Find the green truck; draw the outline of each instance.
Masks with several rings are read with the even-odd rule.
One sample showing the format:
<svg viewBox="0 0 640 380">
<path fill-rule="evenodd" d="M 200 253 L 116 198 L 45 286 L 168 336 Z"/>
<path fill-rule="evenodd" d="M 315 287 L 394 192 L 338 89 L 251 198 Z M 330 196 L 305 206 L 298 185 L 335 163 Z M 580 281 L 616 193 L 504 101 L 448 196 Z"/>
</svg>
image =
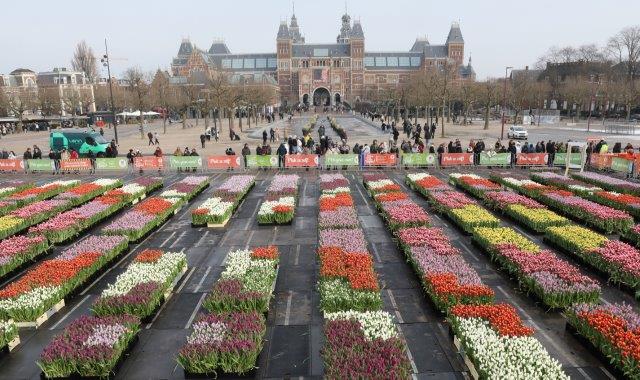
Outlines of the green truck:
<svg viewBox="0 0 640 380">
<path fill-rule="evenodd" d="M 54 130 L 50 132 L 50 150 L 61 151 L 62 149 L 71 150 L 75 150 L 81 157 L 88 156 L 91 151 L 95 157 L 106 157 L 107 148 L 109 147 L 110 143 L 106 140 L 99 133 L 89 129 L 63 129 L 59 130 Z"/>
</svg>

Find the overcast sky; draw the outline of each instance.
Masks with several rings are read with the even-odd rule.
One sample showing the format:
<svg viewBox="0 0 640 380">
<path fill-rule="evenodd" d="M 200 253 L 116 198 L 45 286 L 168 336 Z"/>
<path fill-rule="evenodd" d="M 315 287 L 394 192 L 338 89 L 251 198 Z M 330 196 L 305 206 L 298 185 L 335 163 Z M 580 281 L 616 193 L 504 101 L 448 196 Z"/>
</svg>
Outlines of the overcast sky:
<svg viewBox="0 0 640 380">
<path fill-rule="evenodd" d="M 141 0 L 75 1 L 40 1 L 31 5 L 17 1 L 3 2 L 0 44 L 0 73 L 7 73 L 18 67 L 30 68 L 35 71 L 45 71 L 57 66 L 68 67 L 76 43 L 84 38 L 97 54 L 104 52 L 104 37 L 108 38 L 115 73 L 119 74 L 132 65 L 146 70 L 167 69 L 183 38 L 188 37 L 198 46 L 206 50 L 214 38 L 223 38 L 233 53 L 274 52 L 278 23 L 292 15 L 292 2 L 288 0 L 205 0 L 153 1 Z M 471 54 L 478 78 L 503 76 L 505 66 L 523 67 L 534 63 L 551 46 L 578 45 L 590 43 L 605 44 L 608 38 L 624 27 L 640 24 L 640 0 L 583 1 L 575 0 L 552 1 L 486 0 L 445 1 L 421 0 L 349 0 L 347 6 L 352 19 L 360 19 L 364 30 L 366 51 L 408 51 L 416 37 L 426 35 L 432 44 L 444 43 L 452 21 L 459 21 L 465 41 L 465 62 Z M 297 0 L 295 4 L 296 15 L 308 42 L 334 42 L 340 27 L 340 18 L 346 9 L 344 0 Z"/>
</svg>

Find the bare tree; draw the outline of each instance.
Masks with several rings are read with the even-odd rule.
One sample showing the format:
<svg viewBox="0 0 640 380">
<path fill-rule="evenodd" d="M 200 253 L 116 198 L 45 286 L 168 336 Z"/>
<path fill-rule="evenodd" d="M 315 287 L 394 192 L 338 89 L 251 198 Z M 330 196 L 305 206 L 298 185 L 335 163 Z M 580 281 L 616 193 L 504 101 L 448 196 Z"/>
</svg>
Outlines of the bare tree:
<svg viewBox="0 0 640 380">
<path fill-rule="evenodd" d="M 37 95 L 38 107 L 43 116 L 51 116 L 55 114 L 59 114 L 61 110 L 61 103 L 58 97 L 57 89 L 51 88 L 40 88 Z"/>
<path fill-rule="evenodd" d="M 571 111 L 574 107 L 576 111 L 575 116 L 579 116 L 581 110 L 585 100 L 589 94 L 589 88 L 585 79 L 581 77 L 576 77 L 565 80 L 562 92 L 564 98 L 567 103 L 567 109 L 568 115 L 571 115 L 573 121 L 575 122 L 575 118 Z"/>
<path fill-rule="evenodd" d="M 638 98 L 636 82 L 636 78 L 640 69 L 640 26 L 626 27 L 608 41 L 608 49 L 617 64 L 622 65 L 625 69 L 625 76 L 627 89 L 618 88 L 621 97 L 626 107 L 627 119 L 630 118 L 632 106 L 636 103 Z M 621 83 L 621 77 L 617 80 Z"/>
<path fill-rule="evenodd" d="M 489 126 L 490 112 L 491 108 L 499 104 L 500 97 L 499 84 L 495 79 L 487 79 L 486 81 L 478 83 L 479 102 L 482 106 L 484 111 L 484 130 L 488 130 Z"/>
<path fill-rule="evenodd" d="M 166 73 L 162 72 L 162 71 L 158 69 L 151 84 L 151 92 L 153 96 L 154 102 L 163 109 L 163 134 L 166 134 L 167 119 L 171 104 L 171 92 L 169 79 Z"/>
<path fill-rule="evenodd" d="M 142 71 L 141 68 L 133 67 L 126 70 L 124 74 L 124 78 L 127 82 L 129 92 L 133 94 L 134 102 L 140 113 L 140 133 L 142 140 L 144 137 L 144 119 L 143 112 L 148 107 L 149 101 L 148 96 L 150 92 L 149 78 L 149 74 Z"/>
<path fill-rule="evenodd" d="M 88 46 L 86 42 L 82 39 L 76 46 L 71 64 L 74 70 L 84 72 L 88 79 L 90 83 L 95 83 L 95 79 L 97 78 L 97 67 L 96 58 L 93 51 L 91 47 Z"/>
<path fill-rule="evenodd" d="M 34 111 L 37 106 L 35 90 L 30 89 L 19 89 L 18 91 L 11 93 L 5 95 L 4 100 L 0 99 L 0 100 L 5 102 L 5 108 L 8 114 L 18 118 L 17 131 L 22 132 L 24 126 L 23 122 L 25 114 L 29 111 Z"/>
</svg>

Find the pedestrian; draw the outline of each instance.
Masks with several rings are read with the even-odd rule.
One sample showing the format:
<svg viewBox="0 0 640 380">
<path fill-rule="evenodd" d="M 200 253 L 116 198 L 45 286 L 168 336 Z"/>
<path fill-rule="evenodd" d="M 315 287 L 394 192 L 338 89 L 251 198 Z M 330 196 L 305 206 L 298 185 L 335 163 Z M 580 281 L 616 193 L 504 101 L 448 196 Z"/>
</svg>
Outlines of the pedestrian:
<svg viewBox="0 0 640 380">
<path fill-rule="evenodd" d="M 268 136 L 266 129 L 264 131 L 263 129 L 262 135 L 263 145 L 266 145 Z"/>
<path fill-rule="evenodd" d="M 33 158 L 36 159 L 41 159 L 42 157 L 42 152 L 38 146 L 36 145 L 34 145 L 33 148 Z"/>
<path fill-rule="evenodd" d="M 271 143 L 275 142 L 275 131 L 272 126 L 270 129 L 270 141 Z"/>
<path fill-rule="evenodd" d="M 245 167 L 247 166 L 247 156 L 251 154 L 250 148 L 249 147 L 247 143 L 245 143 L 241 151 L 241 155 L 243 156 L 243 159 Z"/>
<path fill-rule="evenodd" d="M 278 167 L 282 169 L 285 165 L 285 157 L 287 153 L 287 149 L 283 141 L 278 148 L 277 150 L 278 158 Z"/>
<path fill-rule="evenodd" d="M 104 136 L 104 131 L 102 127 L 101 126 L 99 131 L 101 136 Z"/>
<path fill-rule="evenodd" d="M 23 154 L 23 159 L 31 159 L 33 158 L 31 150 L 31 148 L 27 148 L 25 152 Z"/>
<path fill-rule="evenodd" d="M 152 132 L 148 132 L 147 134 L 148 140 L 148 146 L 154 145 L 153 136 Z"/>
<path fill-rule="evenodd" d="M 203 134 L 200 135 L 201 148 L 203 148 L 204 150 L 205 146 L 206 136 Z"/>
<path fill-rule="evenodd" d="M 154 132 L 154 145 L 159 145 L 158 133 L 156 132 Z"/>
</svg>

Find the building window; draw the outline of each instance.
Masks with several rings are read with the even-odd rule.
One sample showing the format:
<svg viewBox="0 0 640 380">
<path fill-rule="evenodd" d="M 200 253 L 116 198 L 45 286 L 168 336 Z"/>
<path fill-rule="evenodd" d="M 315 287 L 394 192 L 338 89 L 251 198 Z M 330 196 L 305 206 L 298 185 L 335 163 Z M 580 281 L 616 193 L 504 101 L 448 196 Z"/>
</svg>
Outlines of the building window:
<svg viewBox="0 0 640 380">
<path fill-rule="evenodd" d="M 244 68 L 251 69 L 255 68 L 255 60 L 253 59 L 244 59 Z"/>
<path fill-rule="evenodd" d="M 277 66 L 277 59 L 275 58 L 269 58 L 267 64 L 268 68 L 276 68 Z"/>
<path fill-rule="evenodd" d="M 375 66 L 377 67 L 381 67 L 386 66 L 386 57 L 375 57 Z"/>
<path fill-rule="evenodd" d="M 397 67 L 398 65 L 398 57 L 387 57 L 387 66 L 393 67 Z"/>
<path fill-rule="evenodd" d="M 421 60 L 420 57 L 411 57 L 411 66 L 414 67 L 419 67 L 420 65 Z"/>
<path fill-rule="evenodd" d="M 316 57 L 325 57 L 329 55 L 328 53 L 328 49 L 317 49 L 317 48 L 313 50 L 313 56 Z"/>
<path fill-rule="evenodd" d="M 235 69 L 239 69 L 243 68 L 243 59 L 233 59 L 232 62 L 232 68 Z"/>
<path fill-rule="evenodd" d="M 375 66 L 375 58 L 373 57 L 365 57 L 364 59 L 364 63 L 366 67 L 370 67 Z"/>
<path fill-rule="evenodd" d="M 231 68 L 231 59 L 222 59 L 221 64 L 222 68 L 227 69 Z"/>
<path fill-rule="evenodd" d="M 262 58 L 258 58 L 260 59 L 256 59 L 256 68 L 263 69 L 261 68 L 266 68 L 266 59 Z"/>
<path fill-rule="evenodd" d="M 399 57 L 399 66 L 404 67 L 410 66 L 410 58 L 408 57 Z"/>
</svg>

